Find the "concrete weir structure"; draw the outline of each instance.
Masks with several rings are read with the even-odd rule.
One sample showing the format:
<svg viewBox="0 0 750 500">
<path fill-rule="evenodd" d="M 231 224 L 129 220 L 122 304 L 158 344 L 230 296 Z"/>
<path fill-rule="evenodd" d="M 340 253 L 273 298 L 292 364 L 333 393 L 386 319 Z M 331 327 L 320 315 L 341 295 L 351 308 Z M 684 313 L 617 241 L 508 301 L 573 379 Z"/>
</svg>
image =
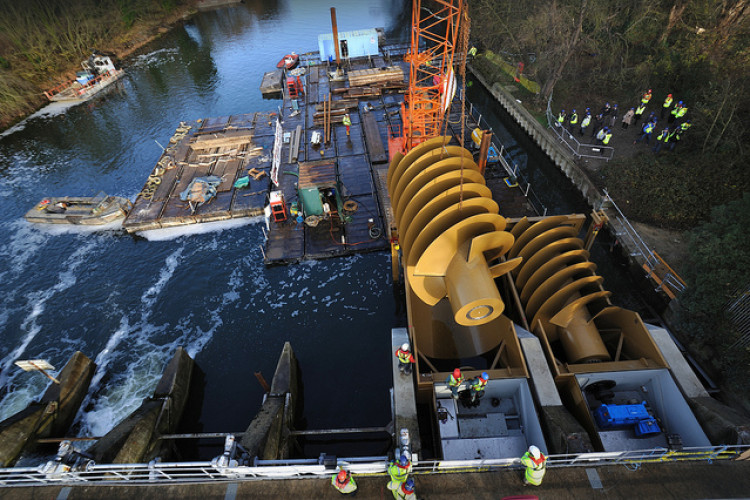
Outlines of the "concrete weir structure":
<svg viewBox="0 0 750 500">
<path fill-rule="evenodd" d="M 32 403 L 25 409 L 0 423 L 0 466 L 5 467 L 12 466 L 27 446 L 31 446 L 37 438 L 61 437 L 71 424 L 87 392 L 96 368 L 95 363 L 78 350 L 71 357 L 58 376 L 59 384 L 54 382 L 49 386 L 40 400 Z"/>
<path fill-rule="evenodd" d="M 269 391 L 261 408 L 246 430 L 240 443 L 242 447 L 249 456 L 269 460 L 288 458 L 291 453 L 292 442 L 290 432 L 293 427 L 298 401 L 299 391 L 298 366 L 296 357 L 289 342 L 285 342 Z"/>
<path fill-rule="evenodd" d="M 183 348 L 179 347 L 166 367 L 154 391 L 153 396 L 144 400 L 140 407 L 116 426 L 87 450 L 86 454 L 99 463 L 130 463 L 147 462 L 157 457 L 165 458 L 169 456 L 170 442 L 160 439 L 160 435 L 173 433 L 180 421 L 188 396 L 194 361 Z"/>
</svg>

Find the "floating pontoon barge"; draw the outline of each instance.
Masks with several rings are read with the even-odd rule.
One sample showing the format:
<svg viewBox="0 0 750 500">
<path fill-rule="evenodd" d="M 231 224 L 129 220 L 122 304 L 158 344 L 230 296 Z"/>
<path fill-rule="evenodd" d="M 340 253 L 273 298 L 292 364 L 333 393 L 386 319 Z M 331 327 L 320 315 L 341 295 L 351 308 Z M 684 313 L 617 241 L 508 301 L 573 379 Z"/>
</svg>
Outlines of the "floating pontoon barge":
<svg viewBox="0 0 750 500">
<path fill-rule="evenodd" d="M 285 74 L 282 105 L 278 113 L 262 112 L 181 123 L 145 184 L 123 226 L 128 232 L 134 232 L 259 215 L 263 214 L 273 190 L 283 199 L 284 212 L 277 217 L 270 214 L 264 251 L 266 264 L 284 263 L 346 255 L 388 248 L 391 223 L 390 205 L 385 180 L 389 159 L 389 138 L 402 130 L 401 106 L 409 72 L 403 56 L 405 47 L 388 46 L 375 56 L 345 59 L 338 72 L 335 64 L 320 60 L 318 52 L 301 55 L 299 69 Z M 489 188 L 505 208 L 504 214 L 515 217 L 535 214 L 521 190 L 506 184 L 507 171 L 490 163 L 484 174 Z M 453 138 L 451 143 L 472 147 L 471 132 L 480 125 L 469 110 L 465 111 L 465 128 L 461 128 L 461 101 L 457 96 L 451 109 L 447 134 Z M 194 178 L 217 175 L 221 180 L 214 198 L 196 208 L 180 198 Z M 342 120 L 348 113 L 352 122 L 348 137 Z M 237 188 L 235 182 L 247 175 L 249 180 L 247 187 Z"/>
</svg>

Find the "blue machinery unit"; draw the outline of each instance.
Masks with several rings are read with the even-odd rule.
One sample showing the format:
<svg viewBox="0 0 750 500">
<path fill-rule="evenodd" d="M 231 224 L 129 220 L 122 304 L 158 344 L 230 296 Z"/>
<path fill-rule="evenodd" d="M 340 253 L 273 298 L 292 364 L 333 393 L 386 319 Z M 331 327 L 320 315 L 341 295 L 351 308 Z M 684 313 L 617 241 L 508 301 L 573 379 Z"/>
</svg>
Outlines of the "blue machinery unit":
<svg viewBox="0 0 750 500">
<path fill-rule="evenodd" d="M 660 433 L 661 430 L 656 420 L 650 415 L 645 402 L 638 404 L 628 404 L 624 405 L 610 404 L 611 405 L 603 404 L 594 411 L 594 416 L 597 423 L 601 428 L 606 429 L 633 426 L 637 437 L 648 436 Z"/>
</svg>

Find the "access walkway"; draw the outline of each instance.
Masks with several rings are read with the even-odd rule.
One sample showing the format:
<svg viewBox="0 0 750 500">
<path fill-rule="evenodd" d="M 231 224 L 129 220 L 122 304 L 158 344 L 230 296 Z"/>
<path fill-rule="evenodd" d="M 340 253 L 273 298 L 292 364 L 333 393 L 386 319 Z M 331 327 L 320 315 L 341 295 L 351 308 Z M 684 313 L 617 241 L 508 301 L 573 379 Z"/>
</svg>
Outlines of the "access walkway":
<svg viewBox="0 0 750 500">
<path fill-rule="evenodd" d="M 517 495 L 535 495 L 541 498 L 567 499 L 604 498 L 608 500 L 653 498 L 666 499 L 747 498 L 750 493 L 750 461 L 701 461 L 643 465 L 633 470 L 621 465 L 594 468 L 568 467 L 549 469 L 541 487 L 522 486 L 521 469 L 496 472 L 424 474 L 415 475 L 416 491 L 419 499 L 496 499 Z M 121 499 L 160 500 L 171 498 L 208 500 L 213 499 L 338 499 L 343 497 L 330 486 L 330 479 L 265 480 L 174 485 L 144 486 L 52 486 L 29 488 L 0 488 L 0 497 L 7 500 L 49 499 L 66 500 L 89 499 Z M 385 475 L 365 476 L 356 477 L 359 489 L 356 499 L 389 499 L 392 493 L 385 488 L 388 479 Z"/>
</svg>

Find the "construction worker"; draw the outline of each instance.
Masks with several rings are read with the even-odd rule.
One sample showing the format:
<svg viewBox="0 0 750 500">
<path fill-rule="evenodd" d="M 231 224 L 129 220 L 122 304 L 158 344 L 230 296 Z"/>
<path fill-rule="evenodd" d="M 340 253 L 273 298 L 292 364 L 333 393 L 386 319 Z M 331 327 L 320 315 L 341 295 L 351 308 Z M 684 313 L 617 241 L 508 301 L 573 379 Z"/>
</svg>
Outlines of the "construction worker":
<svg viewBox="0 0 750 500">
<path fill-rule="evenodd" d="M 679 101 L 671 112 L 667 123 L 673 123 L 677 119 L 681 118 L 687 113 L 688 108 L 683 105 L 683 101 Z"/>
<path fill-rule="evenodd" d="M 612 133 L 609 127 L 604 126 L 596 135 L 597 142 L 604 145 L 608 144 L 612 136 Z"/>
<path fill-rule="evenodd" d="M 472 59 L 476 57 L 477 53 L 478 52 L 476 47 L 474 46 L 472 46 L 468 51 L 468 56 Z"/>
<path fill-rule="evenodd" d="M 678 120 L 684 117 L 688 110 L 687 106 L 684 106 L 681 100 L 676 107 L 678 107 L 677 113 L 675 115 Z"/>
<path fill-rule="evenodd" d="M 664 119 L 664 116 L 671 106 L 673 102 L 673 98 L 672 94 L 668 94 L 662 106 L 661 114 L 660 115 L 660 119 Z"/>
<path fill-rule="evenodd" d="M 446 379 L 446 383 L 449 387 L 452 393 L 453 399 L 458 399 L 458 393 L 460 386 L 464 380 L 464 379 L 459 368 L 456 368 L 450 376 Z"/>
<path fill-rule="evenodd" d="M 470 386 L 471 396 L 471 402 L 478 404 L 478 400 L 480 399 L 484 392 L 487 383 L 489 379 L 487 372 L 483 372 L 479 377 L 473 379 Z"/>
<path fill-rule="evenodd" d="M 415 359 L 409 349 L 409 344 L 404 342 L 396 352 L 395 350 L 395 354 L 399 361 L 399 370 L 403 373 L 407 375 L 411 374 L 412 367 L 412 363 L 415 363 Z"/>
<path fill-rule="evenodd" d="M 587 112 L 586 116 L 582 119 L 580 130 L 580 134 L 582 137 L 585 133 L 586 129 L 589 125 L 591 122 L 591 114 Z"/>
<path fill-rule="evenodd" d="M 331 482 L 335 489 L 339 491 L 342 494 L 351 494 L 357 491 L 357 486 L 355 481 L 350 472 L 344 470 L 340 470 L 337 474 L 332 477 Z"/>
<path fill-rule="evenodd" d="M 639 142 L 645 138 L 646 145 L 650 143 L 650 137 L 656 126 L 656 122 L 649 121 L 644 124 L 642 130 L 642 134 L 637 140 L 632 143 L 635 144 Z"/>
<path fill-rule="evenodd" d="M 692 125 L 690 120 L 686 120 L 685 122 L 681 123 L 679 128 L 682 133 L 686 132 Z"/>
<path fill-rule="evenodd" d="M 569 118 L 569 132 L 573 132 L 576 125 L 577 125 L 578 121 L 578 114 L 576 113 L 576 109 L 573 109 Z"/>
<path fill-rule="evenodd" d="M 653 149 L 652 149 L 654 153 L 658 153 L 661 149 L 662 145 L 667 143 L 672 136 L 671 135 L 667 126 L 661 132 L 656 138 L 657 142 Z"/>
<path fill-rule="evenodd" d="M 596 139 L 598 143 L 602 144 L 606 133 L 606 127 L 605 127 L 601 129 L 600 129 L 598 133 L 596 135 Z"/>
<path fill-rule="evenodd" d="M 646 105 L 642 103 L 635 110 L 633 124 L 636 125 L 645 111 L 646 107 Z"/>
<path fill-rule="evenodd" d="M 566 117 L 566 113 L 564 109 L 562 109 L 559 114 L 557 120 L 557 125 L 558 127 L 562 127 L 564 125 Z"/>
<path fill-rule="evenodd" d="M 346 135 L 349 136 L 350 134 L 350 127 L 352 123 L 349 114 L 347 114 L 349 113 L 345 114 L 343 119 L 342 122 L 344 126 L 345 124 L 346 130 Z"/>
<path fill-rule="evenodd" d="M 526 467 L 523 481 L 525 485 L 532 485 L 537 486 L 541 485 L 544 476 L 546 471 L 546 463 L 547 459 L 541 452 L 538 447 L 531 445 L 528 450 L 523 456 L 520 461 Z"/>
<path fill-rule="evenodd" d="M 641 99 L 641 103 L 645 105 L 647 105 L 651 99 L 652 97 L 652 90 L 648 88 L 648 91 L 642 95 Z"/>
<path fill-rule="evenodd" d="M 401 485 L 401 484 L 407 480 L 409 474 L 412 470 L 412 464 L 406 455 L 402 454 L 398 460 L 394 460 L 389 463 L 387 470 L 391 480 L 389 482 L 387 486 L 389 490 L 396 491 Z"/>
<path fill-rule="evenodd" d="M 416 500 L 416 495 L 414 491 L 414 479 L 408 479 L 400 485 L 398 489 L 392 491 L 393 495 L 396 500 Z"/>
</svg>

